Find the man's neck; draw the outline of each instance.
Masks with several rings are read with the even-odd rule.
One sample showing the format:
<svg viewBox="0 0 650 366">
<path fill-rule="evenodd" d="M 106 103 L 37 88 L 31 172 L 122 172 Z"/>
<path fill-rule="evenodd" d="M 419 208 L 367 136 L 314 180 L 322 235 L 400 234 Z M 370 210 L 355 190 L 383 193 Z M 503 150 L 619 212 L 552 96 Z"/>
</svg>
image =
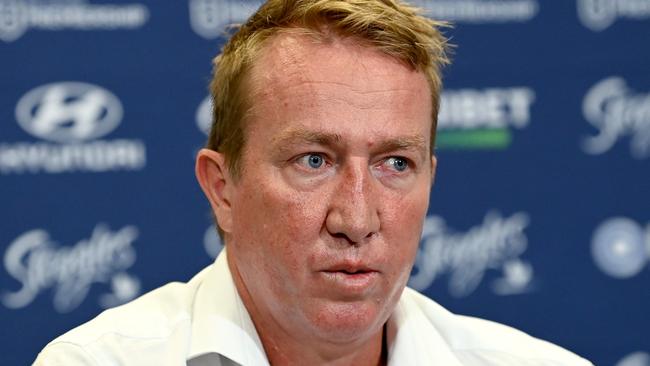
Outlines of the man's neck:
<svg viewBox="0 0 650 366">
<path fill-rule="evenodd" d="M 286 332 L 279 336 L 275 331 L 272 337 L 260 326 L 255 325 L 265 350 L 270 365 L 313 365 L 346 366 L 352 365 L 367 366 L 385 366 L 387 362 L 387 350 L 385 326 L 374 336 L 362 343 L 338 344 L 329 344 L 322 342 L 314 344 L 306 340 L 299 340 L 292 337 L 286 337 Z"/>
</svg>

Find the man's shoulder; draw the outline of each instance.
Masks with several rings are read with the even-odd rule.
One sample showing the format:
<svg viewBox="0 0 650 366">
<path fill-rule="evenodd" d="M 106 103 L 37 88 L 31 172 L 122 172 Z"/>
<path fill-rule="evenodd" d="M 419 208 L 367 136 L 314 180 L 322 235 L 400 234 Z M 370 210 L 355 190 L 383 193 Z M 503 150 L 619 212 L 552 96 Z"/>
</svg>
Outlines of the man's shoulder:
<svg viewBox="0 0 650 366">
<path fill-rule="evenodd" d="M 82 344 L 91 342 L 98 338 L 111 333 L 132 338 L 160 338 L 170 333 L 171 329 L 175 328 L 177 324 L 189 320 L 191 316 L 191 311 L 193 287 L 185 283 L 173 282 L 157 288 L 126 304 L 106 310 L 90 321 L 64 334 L 52 342 L 63 340 L 74 343 Z"/>
<path fill-rule="evenodd" d="M 588 361 L 563 348 L 546 341 L 531 336 L 521 331 L 506 325 L 473 317 L 454 314 L 427 297 L 407 287 L 403 297 L 406 309 L 411 312 L 415 312 L 427 321 L 420 322 L 422 330 L 431 327 L 431 331 L 437 333 L 443 342 L 463 365 L 538 365 L 542 366 L 577 365 L 592 365 Z"/>
<path fill-rule="evenodd" d="M 131 358 L 129 364 L 133 364 L 133 355 L 145 350 L 165 349 L 171 341 L 175 342 L 174 347 L 182 347 L 182 343 L 187 342 L 190 333 L 193 303 L 196 291 L 201 281 L 195 277 L 192 281 L 185 283 L 170 283 L 145 294 L 129 303 L 104 311 L 92 320 L 73 329 L 50 342 L 40 353 L 34 365 L 97 364 L 95 360 L 109 354 L 116 358 L 122 354 Z"/>
</svg>

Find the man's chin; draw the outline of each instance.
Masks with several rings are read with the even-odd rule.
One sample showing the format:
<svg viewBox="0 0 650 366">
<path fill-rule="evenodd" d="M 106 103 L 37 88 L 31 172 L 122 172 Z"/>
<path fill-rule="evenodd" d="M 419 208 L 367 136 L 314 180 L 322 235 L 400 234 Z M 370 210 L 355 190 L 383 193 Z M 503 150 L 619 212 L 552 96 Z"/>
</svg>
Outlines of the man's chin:
<svg viewBox="0 0 650 366">
<path fill-rule="evenodd" d="M 316 336 L 327 342 L 337 344 L 345 344 L 365 341 L 381 330 L 390 313 L 383 308 L 386 304 L 376 302 L 371 300 L 365 300 L 361 301 L 333 301 L 322 305 L 315 313 L 311 315 L 309 320 L 312 328 Z"/>
</svg>

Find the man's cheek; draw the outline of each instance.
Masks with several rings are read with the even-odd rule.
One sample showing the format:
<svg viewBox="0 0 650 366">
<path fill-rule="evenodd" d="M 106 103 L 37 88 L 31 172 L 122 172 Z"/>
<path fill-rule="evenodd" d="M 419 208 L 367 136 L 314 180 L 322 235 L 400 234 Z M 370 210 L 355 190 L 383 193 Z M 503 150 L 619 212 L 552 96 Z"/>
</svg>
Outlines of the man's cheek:
<svg viewBox="0 0 650 366">
<path fill-rule="evenodd" d="M 403 207 L 399 208 L 405 213 L 405 219 L 409 221 L 412 226 L 421 227 L 423 219 L 426 215 L 429 204 L 429 197 L 428 192 L 422 192 L 422 194 L 415 194 L 411 196 L 403 201 Z"/>
<path fill-rule="evenodd" d="M 403 199 L 386 205 L 386 207 L 383 211 L 383 221 L 387 224 L 394 226 L 394 230 L 398 230 L 403 233 L 408 233 L 408 229 L 417 228 L 420 221 L 422 221 L 426 212 L 426 206 L 420 201 Z"/>
<path fill-rule="evenodd" d="M 285 226 L 291 231 L 300 231 L 309 232 L 313 225 L 320 225 L 327 210 L 327 203 L 328 199 L 326 194 L 318 193 L 310 193 L 291 191 L 283 191 L 281 192 L 271 192 L 266 197 L 266 205 L 272 209 L 276 216 L 269 216 L 277 225 Z"/>
</svg>

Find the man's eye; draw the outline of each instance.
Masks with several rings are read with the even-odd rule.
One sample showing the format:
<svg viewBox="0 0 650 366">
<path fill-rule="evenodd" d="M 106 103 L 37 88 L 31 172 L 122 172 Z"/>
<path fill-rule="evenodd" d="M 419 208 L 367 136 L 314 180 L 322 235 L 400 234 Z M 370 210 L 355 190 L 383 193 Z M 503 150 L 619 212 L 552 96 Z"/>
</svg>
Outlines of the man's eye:
<svg viewBox="0 0 650 366">
<path fill-rule="evenodd" d="M 313 169 L 319 169 L 324 163 L 324 159 L 322 155 L 318 154 L 315 154 L 311 153 L 313 154 L 308 154 L 303 156 L 298 160 L 302 165 L 307 166 Z"/>
<path fill-rule="evenodd" d="M 388 159 L 387 159 L 385 163 L 390 167 L 399 172 L 402 172 L 406 170 L 409 166 L 408 162 L 406 159 L 398 157 L 392 157 Z"/>
</svg>

